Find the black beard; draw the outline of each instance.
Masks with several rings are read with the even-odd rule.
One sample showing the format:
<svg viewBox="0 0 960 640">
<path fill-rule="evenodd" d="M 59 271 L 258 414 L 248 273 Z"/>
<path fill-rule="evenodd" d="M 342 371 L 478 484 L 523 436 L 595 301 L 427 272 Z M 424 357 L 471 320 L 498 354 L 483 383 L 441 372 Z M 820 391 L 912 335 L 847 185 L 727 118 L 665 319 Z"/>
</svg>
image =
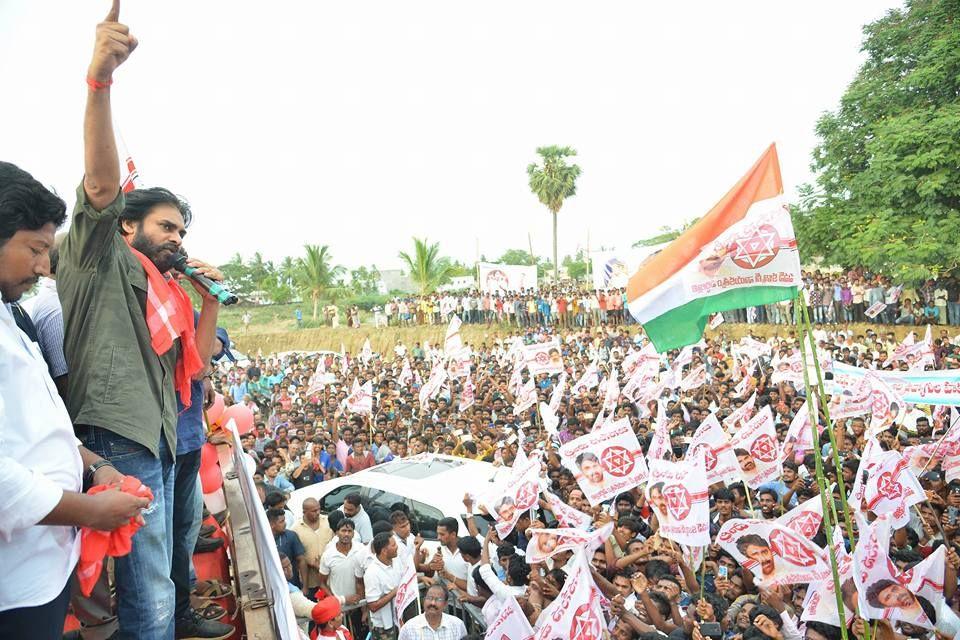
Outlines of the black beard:
<svg viewBox="0 0 960 640">
<path fill-rule="evenodd" d="M 161 273 L 165 273 L 172 269 L 179 252 L 179 248 L 175 245 L 171 243 L 157 245 L 153 243 L 142 233 L 142 229 L 138 228 L 131 242 L 131 246 L 143 254 L 150 259 Z M 168 250 L 168 253 L 162 254 L 163 250 Z"/>
</svg>

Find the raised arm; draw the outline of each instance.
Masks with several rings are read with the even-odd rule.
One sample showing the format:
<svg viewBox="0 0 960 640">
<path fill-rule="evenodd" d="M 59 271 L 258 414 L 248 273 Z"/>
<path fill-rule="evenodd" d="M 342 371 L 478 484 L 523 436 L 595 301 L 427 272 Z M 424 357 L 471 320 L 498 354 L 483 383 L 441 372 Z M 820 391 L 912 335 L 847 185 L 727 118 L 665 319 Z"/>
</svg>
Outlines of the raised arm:
<svg viewBox="0 0 960 640">
<path fill-rule="evenodd" d="M 119 23 L 120 1 L 114 0 L 112 6 L 104 21 L 97 25 L 94 53 L 88 71 L 88 92 L 84 122 L 84 190 L 90 205 L 98 211 L 107 207 L 117 196 L 120 186 L 120 176 L 119 161 L 113 129 L 110 96 L 113 72 L 125 61 L 137 45 L 137 39 L 130 34 L 127 26 Z"/>
</svg>

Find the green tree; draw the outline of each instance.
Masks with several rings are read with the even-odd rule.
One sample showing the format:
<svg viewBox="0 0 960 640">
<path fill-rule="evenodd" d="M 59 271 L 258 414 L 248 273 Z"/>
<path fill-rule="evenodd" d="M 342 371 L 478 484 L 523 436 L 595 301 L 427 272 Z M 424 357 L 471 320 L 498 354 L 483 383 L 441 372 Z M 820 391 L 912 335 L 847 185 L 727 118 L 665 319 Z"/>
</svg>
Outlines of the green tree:
<svg viewBox="0 0 960 640">
<path fill-rule="evenodd" d="M 411 279 L 418 285 L 420 294 L 424 295 L 433 292 L 437 287 L 450 279 L 451 269 L 450 260 L 439 256 L 439 243 L 430 244 L 427 238 L 422 239 L 414 237 L 414 250 L 412 254 L 403 251 L 399 252 L 399 257 L 403 260 L 410 274 Z"/>
<path fill-rule="evenodd" d="M 960 246 L 954 235 L 960 227 L 960 26 L 960 2 L 940 0 L 908 0 L 904 8 L 893 10 L 864 28 L 863 50 L 868 58 L 842 96 L 838 109 L 823 115 L 816 125 L 819 143 L 813 153 L 812 168 L 817 174 L 815 184 L 800 188 L 800 201 L 792 213 L 803 257 L 822 256 L 828 263 L 859 264 L 912 282 L 960 265 Z"/>
<path fill-rule="evenodd" d="M 320 300 L 329 289 L 336 287 L 339 279 L 345 271 L 341 265 L 332 265 L 332 256 L 327 245 L 317 246 L 319 245 L 304 245 L 305 256 L 297 261 L 296 282 L 304 298 L 309 297 L 313 304 L 313 311 L 312 318 L 317 319 Z"/>
<path fill-rule="evenodd" d="M 661 226 L 658 233 L 650 237 L 639 240 L 632 245 L 636 248 L 659 245 L 673 240 L 678 237 L 698 220 L 694 219 L 682 224 L 680 228 L 674 229 L 668 226 Z"/>
<path fill-rule="evenodd" d="M 228 289 L 240 297 L 248 297 L 255 288 L 249 270 L 243 259 L 239 253 L 235 253 L 227 263 L 220 265 L 219 269 L 224 275 L 225 283 Z"/>
<path fill-rule="evenodd" d="M 562 264 L 567 271 L 569 277 L 575 280 L 579 280 L 587 275 L 589 268 L 589 258 L 583 250 L 579 250 L 575 256 L 565 256 L 563 260 Z"/>
<path fill-rule="evenodd" d="M 507 249 L 497 262 L 509 265 L 531 265 L 535 264 L 536 260 L 528 251 L 520 249 Z"/>
<path fill-rule="evenodd" d="M 582 172 L 577 164 L 567 164 L 566 158 L 577 155 L 576 150 L 571 147 L 548 146 L 537 148 L 536 153 L 541 156 L 542 164 L 532 163 L 528 165 L 527 170 L 530 189 L 551 212 L 553 224 L 553 253 L 554 277 L 558 280 L 557 235 L 557 215 L 567 197 L 576 195 L 576 181 Z"/>
<path fill-rule="evenodd" d="M 370 295 L 378 293 L 380 281 L 380 273 L 375 265 L 369 268 L 362 266 L 358 268 L 350 271 L 350 286 L 353 293 L 357 295 Z"/>
</svg>

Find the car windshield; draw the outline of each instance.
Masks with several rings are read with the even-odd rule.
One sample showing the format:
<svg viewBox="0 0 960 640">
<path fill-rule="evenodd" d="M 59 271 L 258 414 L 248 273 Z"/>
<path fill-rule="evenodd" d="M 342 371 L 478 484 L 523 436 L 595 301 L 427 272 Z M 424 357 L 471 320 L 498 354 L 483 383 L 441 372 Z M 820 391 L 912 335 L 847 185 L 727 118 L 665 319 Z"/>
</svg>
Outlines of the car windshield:
<svg viewBox="0 0 960 640">
<path fill-rule="evenodd" d="M 434 458 L 426 461 L 399 461 L 371 468 L 370 472 L 387 474 L 415 480 L 426 479 L 448 470 L 464 465 L 461 461 Z"/>
</svg>

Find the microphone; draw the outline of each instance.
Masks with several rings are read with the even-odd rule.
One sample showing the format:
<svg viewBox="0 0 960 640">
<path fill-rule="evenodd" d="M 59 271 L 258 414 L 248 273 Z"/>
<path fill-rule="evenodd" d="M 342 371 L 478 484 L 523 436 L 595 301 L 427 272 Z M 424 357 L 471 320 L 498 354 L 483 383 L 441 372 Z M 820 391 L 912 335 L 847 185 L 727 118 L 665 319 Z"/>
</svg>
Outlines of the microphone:
<svg viewBox="0 0 960 640">
<path fill-rule="evenodd" d="M 234 304 L 239 301 L 238 297 L 227 290 L 218 283 L 201 274 L 193 267 L 186 264 L 186 256 L 181 253 L 174 257 L 173 268 L 184 274 L 200 286 L 211 295 L 217 298 L 218 301 L 225 306 Z"/>
</svg>

